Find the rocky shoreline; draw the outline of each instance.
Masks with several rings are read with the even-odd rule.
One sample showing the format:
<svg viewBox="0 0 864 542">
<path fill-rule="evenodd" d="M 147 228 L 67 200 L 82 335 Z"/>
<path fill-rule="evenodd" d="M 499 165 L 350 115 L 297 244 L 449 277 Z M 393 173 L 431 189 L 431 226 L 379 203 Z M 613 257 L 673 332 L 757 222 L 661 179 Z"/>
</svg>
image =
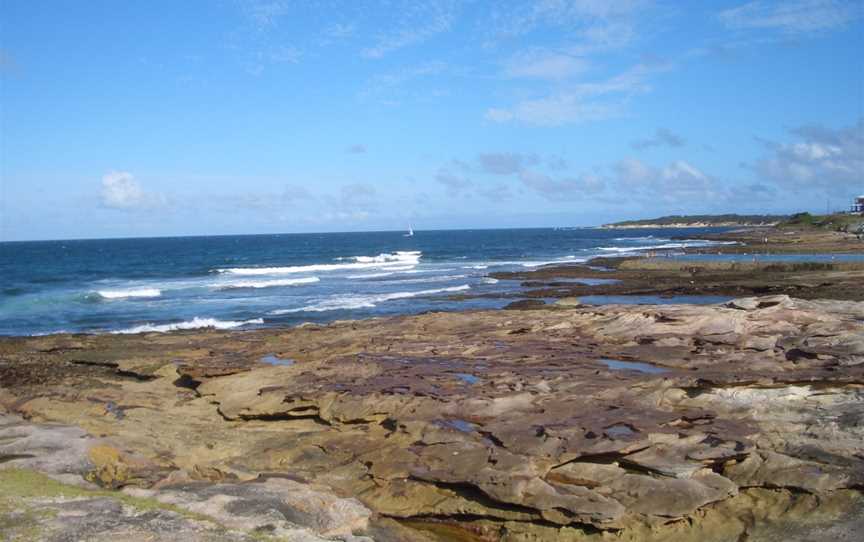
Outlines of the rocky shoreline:
<svg viewBox="0 0 864 542">
<path fill-rule="evenodd" d="M 864 526 L 864 312 L 860 289 L 864 265 L 834 262 L 828 267 L 674 267 L 671 261 L 624 258 L 501 277 L 525 282 L 530 311 L 465 311 L 250 331 L 200 331 L 130 335 L 62 335 L 0 339 L 0 536 L 10 540 L 131 539 L 180 540 L 342 540 L 350 541 L 525 540 L 851 540 Z M 726 294 L 737 298 L 716 304 L 586 305 L 578 297 L 598 293 L 628 295 Z M 571 279 L 621 280 L 589 285 Z"/>
</svg>

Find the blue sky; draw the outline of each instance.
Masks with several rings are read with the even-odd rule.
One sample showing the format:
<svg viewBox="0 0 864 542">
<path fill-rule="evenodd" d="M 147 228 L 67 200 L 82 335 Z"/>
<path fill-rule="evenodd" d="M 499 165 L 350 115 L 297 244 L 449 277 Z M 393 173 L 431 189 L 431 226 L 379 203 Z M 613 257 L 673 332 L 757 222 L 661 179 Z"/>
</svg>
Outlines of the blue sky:
<svg viewBox="0 0 864 542">
<path fill-rule="evenodd" d="M 398 229 L 410 223 L 417 229 L 594 225 L 607 221 L 675 213 L 824 211 L 826 204 L 841 209 L 864 189 L 864 1 L 824 0 L 671 2 L 658 0 L 418 1 L 348 1 L 230 0 L 151 2 L 5 0 L 0 7 L 0 160 L 0 240 Z"/>
</svg>

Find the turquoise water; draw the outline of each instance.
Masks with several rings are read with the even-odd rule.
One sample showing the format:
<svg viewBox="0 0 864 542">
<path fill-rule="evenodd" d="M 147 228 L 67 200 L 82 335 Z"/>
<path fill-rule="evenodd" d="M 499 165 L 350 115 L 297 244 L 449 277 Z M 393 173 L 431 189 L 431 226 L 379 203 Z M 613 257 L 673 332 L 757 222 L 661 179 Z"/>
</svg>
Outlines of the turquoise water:
<svg viewBox="0 0 864 542">
<path fill-rule="evenodd" d="M 520 282 L 487 278 L 488 272 L 533 269 L 543 265 L 581 262 L 598 255 L 615 255 L 662 247 L 706 246 L 705 241 L 670 241 L 671 236 L 692 234 L 694 230 L 642 230 L 630 232 L 595 229 L 515 229 L 507 230 L 418 231 L 410 238 L 400 232 L 235 236 L 0 243 L 0 334 L 15 335 L 66 332 L 133 332 L 207 328 L 252 328 L 430 311 L 501 307 L 512 300 L 492 299 L 456 300 L 451 295 L 517 291 Z"/>
</svg>

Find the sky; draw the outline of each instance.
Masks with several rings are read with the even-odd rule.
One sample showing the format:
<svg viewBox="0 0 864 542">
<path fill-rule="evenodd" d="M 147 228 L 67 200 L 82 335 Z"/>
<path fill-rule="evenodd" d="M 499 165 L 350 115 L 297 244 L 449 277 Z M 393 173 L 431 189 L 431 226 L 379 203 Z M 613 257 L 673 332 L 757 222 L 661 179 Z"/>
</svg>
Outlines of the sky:
<svg viewBox="0 0 864 542">
<path fill-rule="evenodd" d="M 379 0 L 238 0 L 118 2 L 111 0 L 3 0 L 0 4 L 0 240 L 381 230 L 577 226 L 672 214 L 821 212 L 847 208 L 864 187 L 864 0 L 727 0 L 682 2 L 667 0 Z"/>
</svg>

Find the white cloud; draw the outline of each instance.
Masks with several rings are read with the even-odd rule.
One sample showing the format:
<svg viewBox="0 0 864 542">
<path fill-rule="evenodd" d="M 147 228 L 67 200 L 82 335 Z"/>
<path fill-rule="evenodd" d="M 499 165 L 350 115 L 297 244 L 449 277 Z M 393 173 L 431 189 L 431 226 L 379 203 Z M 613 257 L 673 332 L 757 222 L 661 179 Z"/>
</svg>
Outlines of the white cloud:
<svg viewBox="0 0 864 542">
<path fill-rule="evenodd" d="M 102 176 L 102 185 L 100 195 L 100 199 L 103 206 L 108 208 L 129 210 L 151 208 L 156 207 L 165 203 L 165 197 L 159 194 L 145 192 L 131 173 L 112 171 Z"/>
<path fill-rule="evenodd" d="M 594 174 L 585 174 L 578 177 L 571 177 L 556 179 L 548 175 L 536 171 L 524 170 L 519 173 L 519 178 L 523 185 L 533 190 L 541 196 L 551 201 L 572 200 L 581 199 L 589 195 L 595 195 L 605 190 L 606 182 L 602 177 Z"/>
<path fill-rule="evenodd" d="M 650 167 L 639 160 L 631 158 L 627 158 L 615 164 L 614 169 L 616 171 L 618 179 L 628 187 L 640 186 L 656 176 L 656 172 Z"/>
<path fill-rule="evenodd" d="M 498 183 L 482 189 L 477 192 L 482 197 L 490 201 L 498 203 L 512 199 L 513 195 L 510 186 L 503 183 Z"/>
<path fill-rule="evenodd" d="M 635 141 L 630 144 L 635 149 L 644 149 L 654 147 L 666 146 L 671 147 L 683 147 L 686 143 L 684 138 L 674 133 L 670 130 L 665 128 L 658 128 L 653 137 Z"/>
<path fill-rule="evenodd" d="M 508 109 L 489 108 L 485 115 L 486 119 L 495 122 L 503 122 L 518 121 L 528 124 L 543 126 L 556 126 L 605 119 L 620 115 L 620 104 L 612 103 L 589 102 L 577 93 L 562 93 L 557 95 L 531 100 L 525 100 Z"/>
<path fill-rule="evenodd" d="M 241 8 L 245 14 L 259 29 L 263 29 L 274 26 L 280 18 L 287 14 L 290 9 L 290 3 L 284 0 L 245 0 L 240 3 Z"/>
<path fill-rule="evenodd" d="M 327 40 L 337 40 L 349 38 L 355 34 L 356 28 L 354 24 L 348 23 L 333 23 L 324 29 L 322 33 Z"/>
<path fill-rule="evenodd" d="M 484 116 L 489 121 L 501 123 L 510 121 L 514 119 L 515 117 L 514 113 L 505 109 L 497 108 L 489 108 L 486 112 Z"/>
<path fill-rule="evenodd" d="M 383 33 L 377 37 L 376 44 L 361 51 L 361 56 L 372 59 L 379 59 L 392 52 L 403 48 L 421 43 L 439 34 L 449 30 L 456 16 L 458 3 L 452 0 L 425 0 L 394 8 L 400 15 L 401 20 L 396 23 L 391 31 Z"/>
<path fill-rule="evenodd" d="M 807 34 L 821 32 L 844 26 L 861 16 L 862 11 L 860 1 L 832 0 L 789 0 L 775 1 L 755 0 L 734 8 L 722 11 L 719 15 L 720 20 L 730 28 L 741 29 L 773 29 L 792 34 Z"/>
<path fill-rule="evenodd" d="M 635 37 L 636 16 L 654 4 L 653 0 L 539 0 L 532 2 L 501 2 L 497 9 L 492 12 L 489 24 L 489 40 L 493 43 L 506 39 L 516 38 L 532 32 L 540 32 L 550 30 L 563 30 L 569 34 L 572 41 L 571 52 L 585 53 L 608 50 L 625 46 Z"/>
<path fill-rule="evenodd" d="M 442 167 L 435 175 L 435 180 L 446 187 L 448 195 L 455 197 L 460 195 L 465 191 L 469 189 L 473 184 L 470 180 L 462 176 L 457 175 Z"/>
<path fill-rule="evenodd" d="M 662 202 L 715 202 L 720 199 L 729 199 L 729 191 L 723 188 L 717 180 L 689 162 L 682 160 L 674 161 L 661 168 L 654 167 L 634 158 L 629 158 L 620 161 L 613 166 L 620 192 L 627 194 L 632 198 Z"/>
<path fill-rule="evenodd" d="M 509 122 L 513 121 L 542 126 L 554 126 L 600 120 L 620 116 L 629 97 L 650 90 L 650 86 L 646 81 L 649 75 L 670 69 L 670 65 L 666 63 L 643 64 L 637 65 L 614 77 L 605 80 L 571 85 L 565 89 L 548 96 L 523 100 L 508 108 L 491 108 L 486 111 L 485 118 L 493 122 Z"/>
<path fill-rule="evenodd" d="M 404 93 L 404 88 L 409 83 L 417 79 L 434 77 L 450 72 L 450 65 L 440 61 L 432 61 L 413 66 L 404 67 L 399 70 L 374 76 L 368 80 L 358 94 L 359 100 L 374 100 L 386 105 L 399 104 L 399 99 Z"/>
<path fill-rule="evenodd" d="M 588 63 L 583 59 L 571 54 L 534 49 L 516 54 L 505 62 L 503 68 L 504 76 L 512 78 L 529 78 L 559 80 L 569 78 L 586 70 Z"/>
<path fill-rule="evenodd" d="M 273 49 L 266 54 L 270 62 L 278 64 L 281 63 L 298 64 L 302 56 L 302 52 L 295 47 L 281 46 Z"/>
<path fill-rule="evenodd" d="M 478 157 L 478 161 L 481 167 L 484 172 L 496 175 L 509 175 L 520 172 L 526 165 L 533 165 L 539 162 L 539 158 L 535 155 L 506 152 L 493 153 L 481 153 Z"/>
<path fill-rule="evenodd" d="M 762 141 L 769 153 L 751 166 L 763 178 L 774 182 L 781 186 L 789 187 L 799 190 L 829 190 L 842 193 L 859 190 L 864 178 L 864 118 L 860 118 L 856 124 L 835 130 L 819 126 L 800 127 L 790 132 L 800 140 L 788 143 L 778 143 L 770 141 Z"/>
</svg>

